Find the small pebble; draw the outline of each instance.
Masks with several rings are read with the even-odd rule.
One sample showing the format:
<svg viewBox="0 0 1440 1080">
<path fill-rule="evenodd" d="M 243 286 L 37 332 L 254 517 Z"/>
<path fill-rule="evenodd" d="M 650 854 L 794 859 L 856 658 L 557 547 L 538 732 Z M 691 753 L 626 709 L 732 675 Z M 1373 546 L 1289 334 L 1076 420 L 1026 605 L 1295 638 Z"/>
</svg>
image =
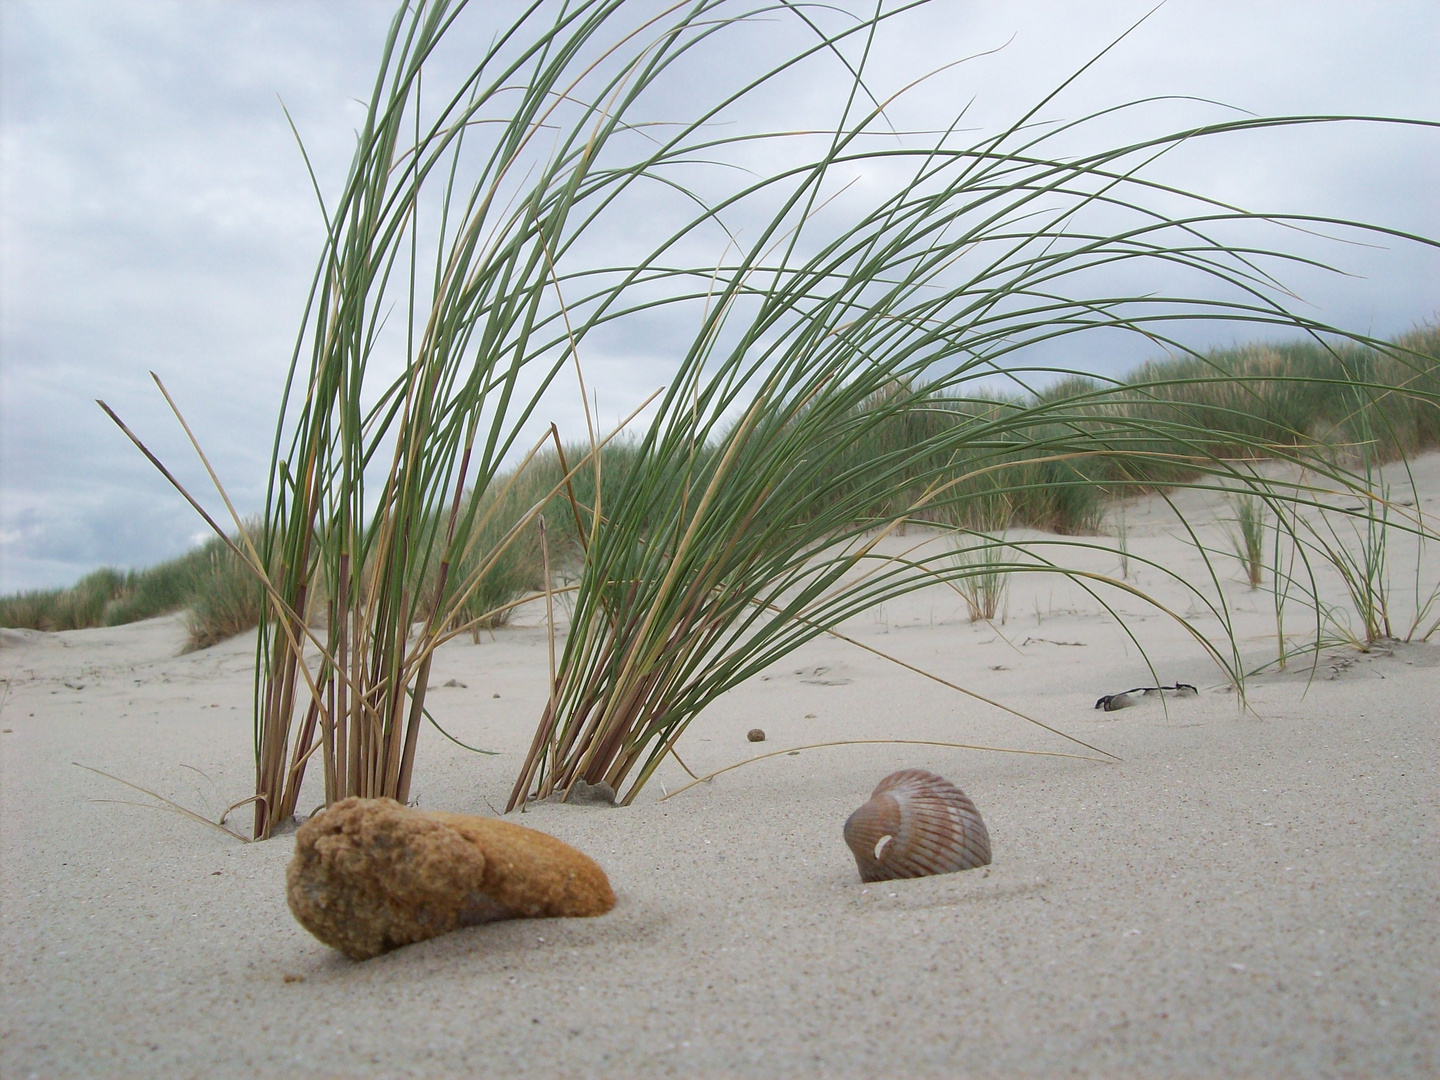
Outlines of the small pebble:
<svg viewBox="0 0 1440 1080">
<path fill-rule="evenodd" d="M 747 733 L 747 739 L 751 742 L 763 742 L 766 738 L 765 732 L 759 728 L 752 728 Z"/>
</svg>

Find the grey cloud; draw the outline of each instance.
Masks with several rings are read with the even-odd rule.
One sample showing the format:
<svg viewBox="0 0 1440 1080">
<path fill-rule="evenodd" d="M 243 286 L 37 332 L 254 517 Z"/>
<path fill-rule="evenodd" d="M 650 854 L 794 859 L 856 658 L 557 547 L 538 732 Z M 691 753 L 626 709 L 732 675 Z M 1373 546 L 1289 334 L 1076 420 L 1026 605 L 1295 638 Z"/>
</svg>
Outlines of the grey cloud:
<svg viewBox="0 0 1440 1080">
<path fill-rule="evenodd" d="M 290 106 L 328 195 L 339 187 L 392 2 L 239 3 L 12 0 L 4 3 L 0 141 L 0 589 L 67 583 L 99 563 L 139 566 L 185 550 L 200 522 L 93 405 L 95 396 L 109 400 L 199 494 L 206 480 L 145 374 L 158 370 L 179 399 L 242 507 L 253 511 L 262 497 L 274 411 L 321 236 L 320 214 L 276 96 Z M 1440 117 L 1440 25 L 1429 3 L 1231 3 L 1225 0 L 1171 0 L 1046 112 L 1062 118 L 1144 94 L 1195 94 L 1259 112 L 1358 112 Z M 943 1 L 894 21 L 875 56 L 874 83 L 888 92 L 948 59 L 1011 44 L 931 79 L 891 107 L 899 127 L 941 124 L 973 98 L 966 126 L 1007 123 L 1149 9 L 1149 0 L 1077 4 Z M 1416 129 L 1346 127 L 1302 130 L 1185 149 L 1161 170 L 1184 185 L 1257 206 L 1335 213 L 1440 236 L 1434 178 L 1440 174 L 1440 136 Z M 1399 242 L 1382 251 L 1306 240 L 1303 249 L 1343 263 L 1356 278 L 1296 272 L 1293 282 L 1323 319 L 1386 335 L 1436 313 L 1440 259 Z M 688 324 L 655 316 L 593 339 L 603 410 L 616 418 L 661 382 L 674 353 L 689 342 Z M 744 69 L 746 58 L 783 49 L 800 31 L 771 22 L 737 31 L 714 57 L 676 73 L 672 99 L 677 113 Z M 1107 335 L 1037 350 L 1037 359 L 1115 371 L 1148 355 L 1145 345 Z M 1222 114 L 1212 105 L 1175 101 L 1104 122 L 1104 135 L 1125 138 L 1130 123 L 1152 131 Z M 788 118 L 825 116 L 836 94 L 828 83 L 793 80 L 783 87 Z M 513 5 L 475 5 L 469 41 L 480 42 Z M 578 438 L 583 424 L 577 402 L 561 397 L 553 413 Z M 1230 342 L 1236 331 L 1222 328 L 1194 342 Z M 463 62 L 468 42 L 458 39 L 445 64 Z M 596 239 L 624 244 L 623 229 Z"/>
</svg>

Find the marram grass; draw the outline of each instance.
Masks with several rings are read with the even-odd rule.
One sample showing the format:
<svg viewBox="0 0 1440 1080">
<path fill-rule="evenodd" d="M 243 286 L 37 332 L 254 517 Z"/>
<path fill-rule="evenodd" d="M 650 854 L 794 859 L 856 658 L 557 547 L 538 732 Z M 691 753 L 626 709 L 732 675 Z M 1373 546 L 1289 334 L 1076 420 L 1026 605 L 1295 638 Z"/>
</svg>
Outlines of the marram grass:
<svg viewBox="0 0 1440 1080">
<path fill-rule="evenodd" d="M 1286 310 L 1282 273 L 1310 262 L 1276 246 L 1288 227 L 1366 229 L 1362 223 L 1256 214 L 1149 180 L 1146 169 L 1173 148 L 1342 116 L 1221 121 L 1074 154 L 1100 114 L 1050 126 L 1038 122 L 1066 84 L 1005 130 L 976 142 L 895 131 L 866 71 L 871 46 L 897 8 L 862 16 L 790 5 L 703 0 L 656 10 L 614 0 L 533 5 L 443 87 L 420 76 L 467 4 L 435 0 L 408 4 L 394 19 L 346 188 L 323 208 L 329 230 L 280 413 L 261 541 L 235 546 L 263 587 L 256 688 L 256 836 L 292 814 L 309 760 L 322 762 L 327 802 L 352 794 L 409 798 L 432 653 L 444 641 L 501 617 L 509 593 L 533 585 L 538 526 L 570 532 L 575 571 L 570 632 L 555 665 L 551 694 L 507 805 L 602 780 L 631 802 L 695 717 L 720 694 L 872 604 L 971 572 L 940 554 L 882 558 L 877 542 L 917 519 L 984 531 L 999 516 L 1080 534 L 1098 529 L 1108 494 L 1163 485 L 1244 488 L 1256 457 L 1293 461 L 1325 485 L 1266 486 L 1267 504 L 1314 506 L 1365 484 L 1335 433 L 1364 416 L 1376 446 L 1406 452 L 1434 438 L 1435 372 L 1412 348 L 1344 334 Z M 597 328 L 643 334 L 665 310 L 688 328 L 618 475 L 588 406 L 583 362 Z M 664 77 L 750 21 L 794 20 L 809 42 L 674 121 Z M 1026 348 L 1086 332 L 1135 332 L 1181 359 L 1122 385 L 1026 363 Z M 1233 371 L 1185 346 L 1186 320 L 1302 333 L 1325 357 L 1314 370 Z M 813 62 L 850 72 L 829 128 L 757 133 L 728 123 L 741 98 L 784 111 L 776 77 Z M 555 435 L 524 445 L 544 402 L 571 373 L 588 414 L 585 452 L 564 456 Z M 1081 536 L 1008 545 L 999 572 L 1067 572 L 1088 587 L 1132 587 L 1063 568 L 1063 546 L 1094 544 Z M 1188 288 L 1117 296 L 1096 291 L 1097 274 L 1119 267 Z M 1346 400 L 1324 431 L 1304 422 L 1308 398 Z M 1240 678 L 1234 641 L 1202 643 Z M 761 134 L 773 166 L 753 172 Z M 657 214 L 656 192 L 682 196 Z M 620 262 L 604 261 L 618 228 Z M 985 389 L 1008 378 L 1014 396 Z"/>
<path fill-rule="evenodd" d="M 258 602 L 241 618 L 229 620 L 224 627 L 199 612 L 206 598 L 224 592 L 235 569 L 242 570 L 245 590 L 253 592 L 259 588 L 252 573 L 235 559 L 223 540 L 215 537 L 186 554 L 139 571 L 99 568 L 68 588 L 22 592 L 0 598 L 0 626 L 29 628 L 48 632 L 120 625 L 188 609 L 192 625 L 204 628 L 189 635 L 188 646 L 196 649 L 255 626 L 259 615 Z"/>
<path fill-rule="evenodd" d="M 1245 382 L 1213 404 L 1199 388 L 1236 382 L 1213 366 L 1125 386 L 1081 386 L 1078 393 L 995 401 L 966 388 L 1001 371 L 1023 385 L 1051 373 L 1017 367 L 1021 348 L 1050 339 L 1103 329 L 1132 331 L 1186 353 L 1169 328 L 1183 316 L 1298 328 L 1318 337 L 1335 332 L 1287 313 L 1259 260 L 1284 253 L 1229 246 L 1211 232 L 1273 222 L 1193 196 L 1187 215 L 1155 206 L 1143 161 L 1178 143 L 1264 127 L 1269 121 L 1214 125 L 1074 158 L 1047 158 L 1047 138 L 1021 123 L 981 144 L 887 151 L 892 164 L 908 159 L 914 171 L 830 230 L 802 243 L 839 167 L 868 157 L 858 141 L 880 114 L 862 107 L 843 114 L 824 153 L 803 168 L 758 182 L 783 208 L 717 277 L 714 300 L 640 444 L 641 457 L 605 516 L 596 518 L 554 689 L 507 807 L 581 782 L 608 784 L 630 803 L 697 714 L 716 697 L 862 609 L 937 581 L 974 580 L 975 566 L 943 556 L 881 557 L 876 539 L 923 515 L 962 520 L 1074 488 L 1076 476 L 1117 486 L 1244 484 L 1242 459 L 1268 455 L 1297 461 L 1346 492 L 1360 483 L 1352 469 L 1320 452 L 1325 443 L 1281 415 L 1254 430 L 1234 421 L 1254 395 Z M 1388 349 L 1396 380 L 1342 361 L 1334 372 L 1273 376 L 1293 394 L 1330 381 L 1352 398 L 1349 411 L 1382 411 L 1394 398 L 1434 407 L 1435 397 L 1405 349 Z M 1112 262 L 1151 260 L 1185 267 L 1228 298 L 1088 296 L 1082 291 L 1087 271 Z M 986 573 L 1054 571 L 1058 558 L 1030 542 Z M 1235 643 L 1206 643 L 1238 682 L 1243 676 Z M 1270 489 L 1271 499 L 1311 498 Z M 983 495 L 969 482 L 987 477 Z"/>
</svg>

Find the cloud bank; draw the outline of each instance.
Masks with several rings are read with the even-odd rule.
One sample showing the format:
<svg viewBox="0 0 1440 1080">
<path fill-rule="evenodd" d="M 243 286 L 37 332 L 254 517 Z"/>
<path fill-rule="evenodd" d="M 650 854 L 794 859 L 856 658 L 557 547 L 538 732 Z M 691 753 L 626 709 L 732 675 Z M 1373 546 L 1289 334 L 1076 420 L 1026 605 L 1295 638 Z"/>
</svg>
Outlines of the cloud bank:
<svg viewBox="0 0 1440 1080">
<path fill-rule="evenodd" d="M 393 3 L 154 3 L 12 0 L 1 7 L 0 109 L 0 591 L 68 584 L 99 564 L 136 568 L 179 553 L 202 536 L 202 523 L 92 403 L 104 397 L 198 495 L 208 483 L 146 372 L 164 377 L 243 511 L 261 506 L 276 407 L 324 230 L 313 192 L 280 102 L 294 118 L 327 196 L 342 183 Z M 1148 95 L 1191 95 L 1260 114 L 1345 113 L 1440 118 L 1440 20 L 1428 3 L 1232 3 L 1171 0 L 1079 80 L 1045 115 L 1058 119 Z M 891 25 L 871 66 L 875 84 L 892 89 L 951 59 L 998 49 L 924 83 L 896 110 L 904 126 L 942 125 L 968 103 L 965 126 L 991 132 L 1016 117 L 1147 13 L 1149 2 L 987 4 L 942 0 Z M 1256 209 L 1325 213 L 1440 237 L 1440 135 L 1425 129 L 1348 125 L 1263 133 L 1175 154 L 1163 173 L 1183 186 Z M 1351 330 L 1390 335 L 1438 312 L 1440 259 L 1415 245 L 1348 246 L 1296 237 L 1296 246 L 1342 266 L 1353 276 L 1297 273 L 1286 281 L 1304 298 L 1306 313 Z M 654 355 L 664 327 L 640 340 L 612 340 L 596 363 L 603 415 L 618 418 L 664 380 Z M 1098 371 L 1120 371 L 1146 356 L 1138 345 L 1100 338 L 1067 345 L 1065 363 Z M 1232 114 L 1198 101 L 1168 101 L 1115 121 L 1113 137 L 1124 138 L 1131 122 L 1166 127 Z M 481 43 L 514 5 L 476 5 L 465 33 Z M 692 72 L 690 92 L 751 58 L 736 51 Z M 824 110 L 833 86 L 790 87 L 792 108 Z M 556 400 L 554 417 L 571 438 L 581 435 L 578 402 Z M 764 49 L 764 38 L 739 36 L 726 49 Z M 1212 343 L 1230 343 L 1236 330 L 1220 329 Z"/>
</svg>

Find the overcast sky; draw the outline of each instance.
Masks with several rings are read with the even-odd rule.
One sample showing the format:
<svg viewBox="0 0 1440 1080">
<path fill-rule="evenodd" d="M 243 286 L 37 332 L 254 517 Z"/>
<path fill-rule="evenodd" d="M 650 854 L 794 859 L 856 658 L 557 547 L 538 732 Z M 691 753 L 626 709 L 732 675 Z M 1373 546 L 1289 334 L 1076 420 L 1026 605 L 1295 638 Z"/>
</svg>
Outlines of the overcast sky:
<svg viewBox="0 0 1440 1080">
<path fill-rule="evenodd" d="M 201 475 L 146 373 L 158 370 L 186 411 L 243 511 L 259 509 L 273 417 L 323 231 L 309 182 L 278 102 L 288 105 L 330 195 L 341 182 L 394 3 L 342 0 L 128 2 L 124 0 L 0 0 L 3 84 L 0 88 L 0 553 L 0 591 L 68 584 L 95 566 L 141 567 L 181 552 L 204 536 L 200 522 L 92 403 L 103 397 L 198 489 Z M 1196 94 L 1258 113 L 1362 113 L 1440 119 L 1440 10 L 1433 1 L 1358 3 L 1170 0 L 1047 114 L 1060 117 L 1150 94 Z M 969 121 L 989 129 L 1016 116 L 1151 8 L 1149 0 L 936 1 L 928 11 L 894 25 L 875 74 L 892 88 L 944 60 L 1006 45 L 921 90 L 911 116 L 937 118 L 975 98 Z M 1350 125 L 1232 140 L 1183 158 L 1187 187 L 1255 208 L 1334 214 L 1440 237 L 1440 132 Z M 1329 251 L 1354 276 L 1298 279 L 1308 313 L 1346 329 L 1390 336 L 1440 312 L 1440 257 L 1413 246 Z M 598 390 L 606 417 L 620 416 L 663 381 L 656 360 L 640 345 L 609 366 Z M 1088 351 L 1077 345 L 1070 363 L 1113 372 L 1144 358 L 1144 352 Z M 469 31 L 481 42 L 502 4 L 484 4 Z M 575 439 L 576 403 L 556 401 L 553 418 Z M 1195 119 L 1194 107 L 1176 106 L 1176 121 Z"/>
</svg>

